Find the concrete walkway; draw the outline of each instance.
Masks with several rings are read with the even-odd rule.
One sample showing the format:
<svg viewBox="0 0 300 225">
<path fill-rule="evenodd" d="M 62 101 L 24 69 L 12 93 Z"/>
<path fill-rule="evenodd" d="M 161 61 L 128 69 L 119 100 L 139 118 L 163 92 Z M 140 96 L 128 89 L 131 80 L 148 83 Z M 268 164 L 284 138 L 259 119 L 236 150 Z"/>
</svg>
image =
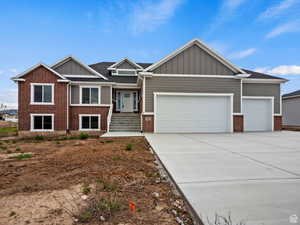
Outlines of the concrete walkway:
<svg viewBox="0 0 300 225">
<path fill-rule="evenodd" d="M 205 223 L 207 223 L 207 217 L 213 220 L 215 213 L 226 215 L 230 212 L 235 223 L 244 220 L 247 225 L 289 225 L 299 217 L 297 224 L 300 224 L 300 132 L 287 132 L 257 133 L 210 134 L 145 134 L 147 139 L 185 195 Z"/>
<path fill-rule="evenodd" d="M 131 137 L 144 136 L 144 134 L 140 132 L 109 132 L 104 134 L 100 137 Z"/>
</svg>

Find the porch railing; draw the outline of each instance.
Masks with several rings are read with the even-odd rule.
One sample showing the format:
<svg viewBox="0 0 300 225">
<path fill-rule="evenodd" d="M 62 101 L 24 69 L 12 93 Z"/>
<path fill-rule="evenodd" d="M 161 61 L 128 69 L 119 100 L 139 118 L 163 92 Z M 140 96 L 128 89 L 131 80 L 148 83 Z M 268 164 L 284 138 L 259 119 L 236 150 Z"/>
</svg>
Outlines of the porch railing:
<svg viewBox="0 0 300 225">
<path fill-rule="evenodd" d="M 113 109 L 113 104 L 111 104 L 109 110 L 107 118 L 107 132 L 111 131 L 110 130 L 110 126 L 111 120 Z"/>
</svg>

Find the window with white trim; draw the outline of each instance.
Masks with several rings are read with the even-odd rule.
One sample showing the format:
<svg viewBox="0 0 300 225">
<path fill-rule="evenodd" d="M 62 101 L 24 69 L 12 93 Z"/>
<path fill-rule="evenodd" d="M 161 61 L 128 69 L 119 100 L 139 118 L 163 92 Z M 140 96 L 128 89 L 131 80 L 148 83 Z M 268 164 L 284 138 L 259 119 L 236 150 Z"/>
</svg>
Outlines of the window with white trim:
<svg viewBox="0 0 300 225">
<path fill-rule="evenodd" d="M 137 75 L 137 71 L 136 70 L 128 69 L 116 69 L 116 70 L 112 72 L 112 75 L 127 76 L 135 76 Z"/>
<path fill-rule="evenodd" d="M 54 104 L 54 84 L 35 83 L 32 83 L 31 86 L 31 104 Z"/>
<path fill-rule="evenodd" d="M 100 104 L 100 87 L 81 87 L 81 91 L 80 102 L 82 104 L 92 105 L 96 105 Z"/>
<path fill-rule="evenodd" d="M 31 114 L 31 130 L 34 131 L 53 131 L 54 129 L 54 115 L 52 114 Z"/>
<path fill-rule="evenodd" d="M 97 114 L 98 115 L 93 115 L 83 114 L 85 115 L 80 115 L 79 118 L 80 130 L 100 130 L 100 120 L 101 116 Z"/>
</svg>

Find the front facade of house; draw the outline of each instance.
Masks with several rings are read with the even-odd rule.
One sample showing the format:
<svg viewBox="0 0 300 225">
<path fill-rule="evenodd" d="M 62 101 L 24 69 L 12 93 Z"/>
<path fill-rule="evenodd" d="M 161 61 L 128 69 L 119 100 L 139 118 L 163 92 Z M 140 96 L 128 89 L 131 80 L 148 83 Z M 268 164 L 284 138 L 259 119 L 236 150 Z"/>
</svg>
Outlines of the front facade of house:
<svg viewBox="0 0 300 225">
<path fill-rule="evenodd" d="M 19 133 L 23 134 L 35 132 L 54 132 L 58 133 L 75 132 L 106 132 L 111 130 L 111 124 L 121 124 L 123 130 L 130 125 L 130 115 L 134 115 L 139 120 L 134 127 L 137 131 L 162 133 L 167 132 L 221 132 L 264 131 L 280 130 L 282 117 L 280 85 L 287 80 L 268 75 L 240 69 L 221 56 L 216 53 L 199 40 L 194 39 L 156 63 L 136 63 L 126 58 L 117 62 L 102 62 L 88 66 L 71 56 L 65 58 L 54 65 L 50 66 L 39 64 L 12 79 L 18 83 L 19 95 Z M 125 119 L 121 121 L 116 120 L 123 115 Z M 114 132 L 119 129 L 115 125 Z"/>
<path fill-rule="evenodd" d="M 300 90 L 295 91 L 284 95 L 282 97 L 283 104 L 282 102 L 283 112 L 283 126 L 286 128 L 300 128 Z"/>
</svg>

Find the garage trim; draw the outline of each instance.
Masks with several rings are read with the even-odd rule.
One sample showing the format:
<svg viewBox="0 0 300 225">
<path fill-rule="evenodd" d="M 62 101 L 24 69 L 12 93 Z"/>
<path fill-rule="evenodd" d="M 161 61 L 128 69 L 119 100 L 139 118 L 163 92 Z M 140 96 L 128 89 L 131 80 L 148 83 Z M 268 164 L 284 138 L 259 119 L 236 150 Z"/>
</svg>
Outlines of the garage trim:
<svg viewBox="0 0 300 225">
<path fill-rule="evenodd" d="M 230 119 L 231 119 L 230 124 L 230 132 L 233 132 L 233 114 L 234 116 L 233 109 L 233 99 L 234 93 L 192 93 L 174 92 L 154 92 L 154 132 L 155 133 L 157 132 L 156 127 L 157 127 L 156 124 L 157 102 L 157 98 L 159 95 L 172 96 L 204 96 L 208 97 L 210 96 L 214 97 L 219 96 L 226 97 L 230 97 L 230 105 L 231 103 L 230 109 L 231 113 L 230 111 L 231 116 Z"/>
<path fill-rule="evenodd" d="M 274 115 L 275 117 L 274 110 L 274 96 L 244 96 L 241 98 L 246 99 L 264 99 L 271 100 L 272 110 L 271 108 L 272 116 L 271 124 L 272 128 L 272 131 L 274 131 Z M 242 108 L 242 114 L 243 112 L 243 106 Z"/>
</svg>

